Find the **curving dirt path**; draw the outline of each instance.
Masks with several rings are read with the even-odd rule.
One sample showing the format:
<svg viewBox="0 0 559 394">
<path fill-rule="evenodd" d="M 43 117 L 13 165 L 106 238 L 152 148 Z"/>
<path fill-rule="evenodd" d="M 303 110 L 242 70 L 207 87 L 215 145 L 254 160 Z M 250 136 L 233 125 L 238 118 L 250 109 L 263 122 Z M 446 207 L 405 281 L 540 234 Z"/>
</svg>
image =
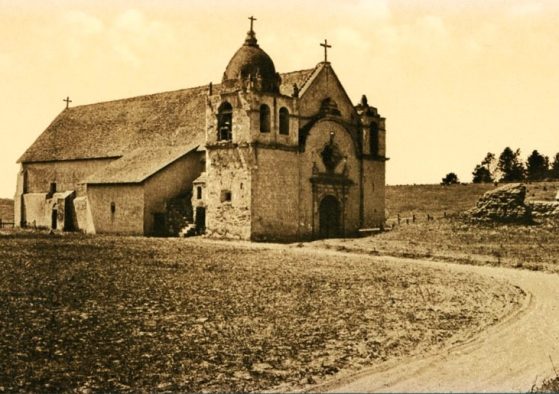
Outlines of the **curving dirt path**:
<svg viewBox="0 0 559 394">
<path fill-rule="evenodd" d="M 528 296 L 523 306 L 512 315 L 477 336 L 467 343 L 447 349 L 439 353 L 390 362 L 312 388 L 311 391 L 347 392 L 526 392 L 545 378 L 555 375 L 554 367 L 559 373 L 559 275 L 495 267 L 472 266 L 397 258 L 377 257 L 395 264 L 423 264 L 455 271 L 473 272 L 508 281 L 524 290 Z"/>
</svg>

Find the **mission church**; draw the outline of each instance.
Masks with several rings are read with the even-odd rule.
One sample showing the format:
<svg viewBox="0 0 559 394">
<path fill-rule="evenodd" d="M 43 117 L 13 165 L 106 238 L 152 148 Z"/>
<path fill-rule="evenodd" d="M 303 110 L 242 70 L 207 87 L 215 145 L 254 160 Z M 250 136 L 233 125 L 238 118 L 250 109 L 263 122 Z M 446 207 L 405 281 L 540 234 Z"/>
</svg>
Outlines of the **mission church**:
<svg viewBox="0 0 559 394">
<path fill-rule="evenodd" d="M 382 227 L 385 219 L 385 121 L 364 95 L 358 105 L 353 105 L 327 58 L 328 42 L 324 41 L 324 60 L 313 68 L 281 74 L 276 72 L 273 61 L 257 43 L 251 16 L 251 27 L 243 44 L 231 58 L 225 70 L 221 83 L 181 90 L 74 107 L 66 107 L 17 161 L 21 164 L 15 198 L 15 225 L 99 233 L 147 235 L 175 235 L 185 231 L 217 237 L 251 240 L 294 240 L 353 235 L 361 228 Z"/>
</svg>

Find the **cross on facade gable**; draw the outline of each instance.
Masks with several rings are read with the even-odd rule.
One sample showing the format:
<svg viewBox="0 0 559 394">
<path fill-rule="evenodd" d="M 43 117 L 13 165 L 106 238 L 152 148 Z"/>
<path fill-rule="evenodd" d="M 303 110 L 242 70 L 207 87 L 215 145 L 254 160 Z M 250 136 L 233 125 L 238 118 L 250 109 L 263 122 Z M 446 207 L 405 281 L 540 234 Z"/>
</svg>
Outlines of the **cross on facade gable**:
<svg viewBox="0 0 559 394">
<path fill-rule="evenodd" d="M 324 42 L 319 45 L 324 47 L 324 61 L 325 63 L 328 62 L 327 59 L 327 52 L 328 48 L 332 48 L 332 46 L 328 44 L 327 39 L 325 39 Z"/>
<path fill-rule="evenodd" d="M 253 22 L 257 20 L 257 19 L 252 16 L 248 18 L 250 21 L 250 31 L 253 31 Z"/>
<path fill-rule="evenodd" d="M 65 102 L 66 102 L 66 109 L 70 108 L 69 107 L 69 103 L 70 103 L 73 101 L 69 99 L 69 96 L 67 96 L 67 98 L 62 100 Z"/>
</svg>

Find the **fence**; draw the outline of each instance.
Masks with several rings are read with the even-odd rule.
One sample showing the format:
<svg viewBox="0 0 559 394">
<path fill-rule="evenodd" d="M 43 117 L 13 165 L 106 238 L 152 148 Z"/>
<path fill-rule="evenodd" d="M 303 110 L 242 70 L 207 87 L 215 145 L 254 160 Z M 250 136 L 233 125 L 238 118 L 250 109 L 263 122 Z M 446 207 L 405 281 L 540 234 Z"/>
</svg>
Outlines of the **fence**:
<svg viewBox="0 0 559 394">
<path fill-rule="evenodd" d="M 411 216 L 404 217 L 399 214 L 398 213 L 396 218 L 392 217 L 386 220 L 386 224 L 390 226 L 394 226 L 398 225 L 414 223 L 424 221 L 429 222 L 434 221 L 438 219 L 445 219 L 450 216 L 446 211 L 438 218 L 434 215 L 425 213 L 417 214 L 411 214 Z"/>
</svg>

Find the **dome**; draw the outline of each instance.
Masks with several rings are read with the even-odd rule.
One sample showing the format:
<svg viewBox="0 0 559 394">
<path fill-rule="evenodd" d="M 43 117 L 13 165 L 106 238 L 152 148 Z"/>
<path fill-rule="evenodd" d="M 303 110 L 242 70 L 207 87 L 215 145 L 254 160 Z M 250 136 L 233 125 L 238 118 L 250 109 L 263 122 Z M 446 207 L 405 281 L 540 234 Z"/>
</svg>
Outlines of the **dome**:
<svg viewBox="0 0 559 394">
<path fill-rule="evenodd" d="M 248 32 L 245 42 L 232 57 L 227 66 L 223 77 L 223 81 L 236 80 L 240 80 L 244 82 L 252 81 L 257 90 L 275 92 L 278 90 L 279 78 L 276 72 L 274 64 L 270 56 L 258 46 L 254 31 Z"/>
</svg>

